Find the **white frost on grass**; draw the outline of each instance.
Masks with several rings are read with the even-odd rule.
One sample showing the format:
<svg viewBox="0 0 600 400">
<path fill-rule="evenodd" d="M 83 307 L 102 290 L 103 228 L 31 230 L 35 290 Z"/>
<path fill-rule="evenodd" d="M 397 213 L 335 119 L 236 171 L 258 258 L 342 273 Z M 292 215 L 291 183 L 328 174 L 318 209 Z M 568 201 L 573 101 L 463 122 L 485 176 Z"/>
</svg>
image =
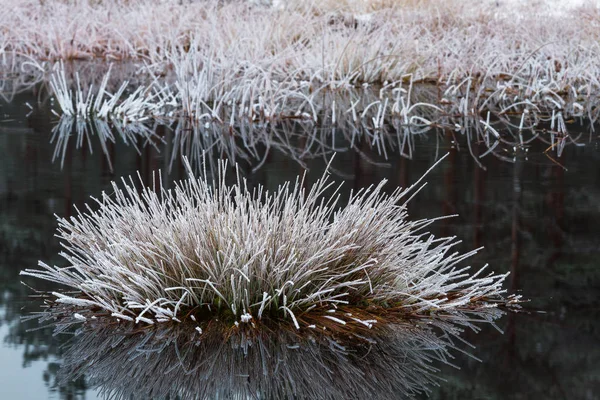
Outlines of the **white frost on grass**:
<svg viewBox="0 0 600 400">
<path fill-rule="evenodd" d="M 43 62 L 75 59 L 132 60 L 149 80 L 127 93 L 127 82 L 119 82 L 110 90 L 102 83 L 97 90 L 82 90 L 76 76 L 71 83 L 57 70 L 51 82 L 62 113 L 83 118 L 111 116 L 125 121 L 139 121 L 152 116 L 186 116 L 205 124 L 238 125 L 240 121 L 267 122 L 280 118 L 296 118 L 308 121 L 319 119 L 319 108 L 329 109 L 331 121 L 336 124 L 344 114 L 379 129 L 392 114 L 405 124 L 424 125 L 440 122 L 423 116 L 408 92 L 413 84 L 432 85 L 439 91 L 435 107 L 447 102 L 455 106 L 441 114 L 479 115 L 496 106 L 501 114 L 530 112 L 542 117 L 558 115 L 566 119 L 579 116 L 595 121 L 598 116 L 600 32 L 595 28 L 600 22 L 600 12 L 594 2 L 579 2 L 567 7 L 555 2 L 497 2 L 421 1 L 284 1 L 274 8 L 242 2 L 194 2 L 182 5 L 174 1 L 138 0 L 126 4 L 113 2 L 65 4 L 61 2 L 16 2 L 5 20 L 0 23 L 0 56 L 11 69 L 22 67 L 44 72 L 52 63 Z M 353 104 L 364 97 L 363 87 L 382 92 L 381 97 L 360 109 Z M 349 104 L 333 103 L 331 93 L 355 98 Z"/>
<path fill-rule="evenodd" d="M 163 102 L 155 99 L 162 94 L 154 92 L 149 87 L 139 86 L 133 92 L 127 93 L 128 81 L 122 82 L 116 92 L 110 94 L 107 88 L 111 72 L 110 66 L 103 78 L 97 90 L 92 85 L 84 91 L 82 87 L 79 74 L 75 74 L 75 86 L 67 80 L 64 66 L 62 62 L 56 65 L 50 79 L 50 86 L 56 98 L 59 107 L 63 115 L 83 120 L 97 119 L 101 120 L 114 119 L 122 123 L 135 122 L 142 122 L 158 114 L 164 106 Z"/>
<path fill-rule="evenodd" d="M 424 231 L 434 220 L 408 221 L 405 201 L 423 186 L 418 182 L 406 189 L 397 189 L 388 195 L 383 192 L 384 182 L 351 194 L 346 207 L 337 209 L 336 188 L 326 174 L 308 190 L 304 190 L 304 178 L 283 185 L 273 193 L 261 187 L 249 191 L 244 179 L 239 176 L 236 185 L 226 186 L 223 166 L 213 182 L 206 176 L 179 181 L 174 190 L 163 189 L 160 185 L 138 191 L 133 179 L 113 186 L 114 195 L 102 194 L 95 211 L 90 207 L 69 219 L 59 218 L 58 236 L 64 241 L 66 267 L 52 266 L 40 262 L 41 269 L 28 269 L 20 273 L 59 283 L 80 291 L 75 297 L 54 292 L 58 302 L 88 309 L 102 310 L 150 324 L 181 319 L 189 310 L 200 308 L 217 315 L 225 314 L 243 322 L 273 317 L 287 320 L 299 329 L 312 324 L 302 322 L 312 313 L 342 307 L 359 309 L 365 304 L 384 308 L 391 307 L 398 312 L 474 327 L 473 322 L 491 322 L 501 314 L 494 305 L 508 303 L 501 285 L 506 276 L 479 272 L 470 275 L 461 263 L 477 251 L 460 254 L 452 250 L 457 242 L 452 238 L 436 238 Z M 342 325 L 353 323 L 370 326 L 374 321 L 358 321 L 349 314 L 338 313 L 324 318 Z"/>
<path fill-rule="evenodd" d="M 514 14 L 520 14 L 533 13 L 542 17 L 543 15 L 564 16 L 579 8 L 586 7 L 596 8 L 600 7 L 600 1 L 596 0 L 486 0 L 487 6 L 496 6 L 499 12 L 504 12 Z"/>
</svg>

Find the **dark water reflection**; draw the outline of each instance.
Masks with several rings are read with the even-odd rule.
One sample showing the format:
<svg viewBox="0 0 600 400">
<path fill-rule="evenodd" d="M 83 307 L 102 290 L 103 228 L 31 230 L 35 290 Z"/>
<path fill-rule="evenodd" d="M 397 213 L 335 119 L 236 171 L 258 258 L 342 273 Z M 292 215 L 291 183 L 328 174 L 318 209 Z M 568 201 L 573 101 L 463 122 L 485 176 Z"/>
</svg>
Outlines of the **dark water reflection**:
<svg viewBox="0 0 600 400">
<path fill-rule="evenodd" d="M 90 384 L 101 388 L 100 395 L 112 398 L 126 399 L 166 398 L 176 392 L 179 399 L 217 398 L 236 399 L 281 399 L 285 398 L 314 399 L 368 398 L 379 399 L 400 398 L 425 391 L 429 386 L 438 382 L 431 360 L 444 360 L 447 355 L 444 341 L 434 334 L 407 325 L 396 330 L 376 335 L 361 343 L 345 343 L 325 337 L 314 336 L 308 339 L 292 331 L 248 336 L 246 332 L 236 332 L 224 342 L 222 336 L 196 332 L 193 327 L 178 326 L 147 329 L 124 325 L 104 326 L 87 323 L 68 345 L 57 375 L 59 384 L 66 386 L 73 380 L 84 375 Z"/>
<path fill-rule="evenodd" d="M 509 315 L 499 322 L 504 335 L 490 329 L 476 335 L 467 333 L 465 337 L 477 347 L 469 351 L 483 362 L 460 355 L 453 361 L 461 370 L 441 365 L 440 377 L 447 380 L 429 396 L 434 399 L 598 399 L 600 391 L 600 200 L 600 154 L 597 134 L 593 134 L 591 143 L 583 147 L 567 146 L 557 160 L 566 170 L 542 154 L 548 145 L 532 141 L 528 152 L 517 149 L 507 156 L 511 163 L 490 156 L 481 160 L 487 170 L 478 167 L 464 142 L 460 151 L 453 149 L 449 139 L 424 136 L 415 141 L 412 161 L 389 153 L 386 161 L 367 145 L 357 145 L 364 155 L 349 151 L 338 153 L 332 165 L 345 182 L 345 190 L 363 187 L 387 177 L 390 187 L 413 183 L 432 163 L 437 155 L 450 151 L 450 157 L 427 178 L 429 184 L 408 208 L 412 219 L 458 213 L 458 217 L 440 222 L 432 228 L 436 234 L 455 235 L 464 240 L 464 249 L 486 246 L 472 265 L 490 264 L 495 271 L 511 271 L 509 290 L 522 292 L 532 300 L 530 306 L 545 313 Z M 162 169 L 164 183 L 183 177 L 179 152 L 193 155 L 196 144 L 176 142 L 176 133 L 160 127 L 156 133 L 166 141 L 150 140 L 157 146 L 145 145 L 147 138 L 125 144 L 117 133 L 114 142 L 105 141 L 106 157 L 96 135 L 91 138 L 93 154 L 85 141 L 79 150 L 72 140 L 55 156 L 57 139 L 51 144 L 52 118 L 46 109 L 37 110 L 28 118 L 24 102 L 32 100 L 23 95 L 0 109 L 4 117 L 0 124 L 0 303 L 0 333 L 3 341 L 0 350 L 0 398 L 14 399 L 55 398 L 94 398 L 98 393 L 89 389 L 91 377 L 103 383 L 107 375 L 65 376 L 73 367 L 73 348 L 60 347 L 70 335 L 52 335 L 52 327 L 29 331 L 38 325 L 36 321 L 19 322 L 21 317 L 39 309 L 41 300 L 29 297 L 32 291 L 20 283 L 19 270 L 34 267 L 39 259 L 56 263 L 59 246 L 53 235 L 56 226 L 53 214 L 70 215 L 74 209 L 110 187 L 110 180 L 139 171 L 146 181 L 153 170 Z M 308 169 L 309 181 L 321 176 L 327 157 L 292 154 L 286 148 L 273 148 L 266 157 L 238 157 L 249 180 L 272 188 Z M 26 281 L 40 290 L 50 290 L 51 283 Z M 58 368 L 65 353 L 67 368 Z M 486 151 L 474 144 L 473 153 Z M 265 149 L 267 141 L 254 147 Z M 221 150 L 216 156 L 230 154 Z M 172 159 L 176 147 L 178 156 Z"/>
</svg>

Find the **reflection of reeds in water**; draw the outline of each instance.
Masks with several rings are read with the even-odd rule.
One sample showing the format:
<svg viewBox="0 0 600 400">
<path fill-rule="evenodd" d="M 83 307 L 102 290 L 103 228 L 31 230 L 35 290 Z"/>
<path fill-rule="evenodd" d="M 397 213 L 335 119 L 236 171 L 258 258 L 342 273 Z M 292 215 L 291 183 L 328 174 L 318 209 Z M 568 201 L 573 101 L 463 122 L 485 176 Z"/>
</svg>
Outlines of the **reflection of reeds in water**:
<svg viewBox="0 0 600 400">
<path fill-rule="evenodd" d="M 511 162 L 517 149 L 525 149 L 532 140 L 538 138 L 548 143 L 547 154 L 553 151 L 560 156 L 567 142 L 580 143 L 580 136 L 572 137 L 567 128 L 577 117 L 581 125 L 585 119 L 592 128 L 598 112 L 593 95 L 583 102 L 574 90 L 564 94 L 506 82 L 489 89 L 485 83 L 469 79 L 448 86 L 415 84 L 414 76 L 373 89 L 356 89 L 346 85 L 320 85 L 316 87 L 310 82 L 293 79 L 274 81 L 264 70 L 245 68 L 246 77 L 233 76 L 227 79 L 211 65 L 203 65 L 190 53 L 175 55 L 172 61 L 176 66 L 175 84 L 168 84 L 158 76 L 150 86 L 141 85 L 131 94 L 126 93 L 127 82 L 120 85 L 112 95 L 107 89 L 111 69 L 103 77 L 97 91 L 92 87 L 82 90 L 77 72 L 74 78 L 75 84 L 69 83 L 62 64 L 55 72 L 50 81 L 63 114 L 82 120 L 109 119 L 124 125 L 156 118 L 169 125 L 193 127 L 194 133 L 211 131 L 216 143 L 234 142 L 233 137 L 243 138 L 244 144 L 262 142 L 268 145 L 277 141 L 255 139 L 245 132 L 275 131 L 271 126 L 281 127 L 287 121 L 298 121 L 307 125 L 306 132 L 312 127 L 331 126 L 333 139 L 338 128 L 352 140 L 361 136 L 386 157 L 389 147 L 397 147 L 401 155 L 412 157 L 414 136 L 432 131 L 455 132 L 467 137 L 468 149 L 477 159 L 492 155 Z M 205 140 L 207 136 L 176 136 L 182 142 L 193 143 L 197 139 Z M 470 145 L 474 142 L 484 143 L 486 149 L 475 156 Z M 224 137 L 217 140 L 215 132 L 222 132 Z M 310 141 L 317 136 L 309 134 L 306 139 Z M 194 146 L 196 154 L 200 147 Z"/>
<path fill-rule="evenodd" d="M 77 148 L 87 145 L 93 151 L 93 137 L 97 136 L 100 147 L 110 163 L 109 149 L 105 145 L 118 139 L 125 143 L 157 146 L 160 141 L 165 142 L 169 152 L 164 153 L 169 160 L 170 169 L 184 155 L 193 166 L 199 166 L 202 160 L 207 162 L 211 171 L 216 171 L 215 158 L 226 158 L 233 163 L 242 162 L 258 170 L 272 152 L 281 153 L 303 166 L 310 159 L 331 157 L 334 153 L 355 152 L 369 162 L 379 162 L 372 157 L 373 153 L 384 160 L 397 155 L 413 159 L 418 143 L 430 142 L 437 155 L 445 152 L 450 139 L 454 140 L 453 146 L 471 153 L 475 161 L 485 168 L 485 158 L 493 157 L 512 163 L 519 154 L 528 155 L 529 147 L 537 141 L 547 144 L 547 157 L 559 157 L 567 144 L 582 145 L 589 137 L 583 134 L 584 126 L 579 124 L 570 131 L 581 132 L 576 136 L 567 132 L 566 121 L 561 117 L 540 118 L 537 122 L 517 116 L 487 113 L 485 120 L 478 116 L 454 116 L 440 113 L 433 107 L 424 107 L 419 111 L 420 119 L 439 122 L 426 124 L 405 124 L 399 119 L 388 121 L 376 129 L 370 122 L 379 111 L 372 106 L 363 120 L 355 121 L 351 113 L 339 113 L 334 124 L 331 120 L 331 110 L 320 109 L 318 114 L 324 116 L 317 122 L 291 118 L 265 123 L 242 121 L 235 124 L 204 123 L 184 117 L 151 118 L 135 122 L 125 122 L 118 118 L 82 118 L 62 116 L 53 130 L 52 141 L 56 143 L 54 158 L 63 160 L 70 142 L 74 141 Z M 343 106 L 351 103 L 352 99 L 337 93 L 335 103 Z M 368 105 L 372 98 L 368 91 L 359 102 Z M 419 90 L 417 96 L 424 99 L 432 94 L 427 91 Z M 156 133 L 159 126 L 170 132 L 162 137 Z"/>
<path fill-rule="evenodd" d="M 114 184 L 114 197 L 103 194 L 96 211 L 89 210 L 69 220 L 59 219 L 59 237 L 64 240 L 66 267 L 52 267 L 40 261 L 40 270 L 25 270 L 23 274 L 62 284 L 77 290 L 78 294 L 53 293 L 55 302 L 81 308 L 78 314 L 84 319 L 97 316 L 148 324 L 186 321 L 195 324 L 204 331 L 215 317 L 228 323 L 232 330 L 244 324 L 257 329 L 282 324 L 299 331 L 367 332 L 374 326 L 392 324 L 408 319 L 423 319 L 477 329 L 476 322 L 491 323 L 502 314 L 497 306 L 510 306 L 516 299 L 502 297 L 504 275 L 477 273 L 471 276 L 459 264 L 477 251 L 461 254 L 453 252 L 454 238 L 436 238 L 423 232 L 434 220 L 408 221 L 405 202 L 417 189 L 416 185 L 385 195 L 382 191 L 385 182 L 352 194 L 344 208 L 337 210 L 335 194 L 322 198 L 333 186 L 325 176 L 306 192 L 301 181 L 285 184 L 271 194 L 260 188 L 250 191 L 241 176 L 233 187 L 226 187 L 223 166 L 213 182 L 206 176 L 181 181 L 172 192 L 159 187 L 137 190 L 133 181 L 120 188 Z"/>
<path fill-rule="evenodd" d="M 95 136 L 102 152 L 106 157 L 110 170 L 112 170 L 112 163 L 107 144 L 116 142 L 117 138 L 122 142 L 133 147 L 139 153 L 138 143 L 143 140 L 143 145 L 155 145 L 157 138 L 155 131 L 152 126 L 139 123 L 133 123 L 123 124 L 119 121 L 107 121 L 102 119 L 80 120 L 75 118 L 63 116 L 53 128 L 52 131 L 51 143 L 55 143 L 53 158 L 53 162 L 59 158 L 63 167 L 69 145 L 73 145 L 77 148 L 83 148 L 87 142 L 87 147 L 90 153 L 93 153 Z M 71 138 L 76 142 L 73 144 Z"/>
<path fill-rule="evenodd" d="M 329 337 L 299 335 L 288 331 L 280 331 L 267 335 L 247 335 L 243 331 L 234 333 L 224 340 L 222 336 L 206 332 L 201 335 L 191 327 L 139 329 L 129 324 L 108 325 L 92 322 L 82 328 L 67 346 L 58 375 L 59 383 L 66 384 L 82 376 L 105 397 L 117 399 L 178 398 L 185 399 L 246 399 L 250 398 L 265 399 L 397 399 L 427 392 L 442 379 L 436 376 L 435 362 L 450 363 L 453 356 L 449 353 L 457 348 L 449 335 L 431 330 L 425 324 L 417 326 L 411 323 L 401 324 L 396 329 L 371 335 L 368 339 L 341 340 Z M 50 313 L 45 316 L 51 318 L 57 315 Z"/>
</svg>

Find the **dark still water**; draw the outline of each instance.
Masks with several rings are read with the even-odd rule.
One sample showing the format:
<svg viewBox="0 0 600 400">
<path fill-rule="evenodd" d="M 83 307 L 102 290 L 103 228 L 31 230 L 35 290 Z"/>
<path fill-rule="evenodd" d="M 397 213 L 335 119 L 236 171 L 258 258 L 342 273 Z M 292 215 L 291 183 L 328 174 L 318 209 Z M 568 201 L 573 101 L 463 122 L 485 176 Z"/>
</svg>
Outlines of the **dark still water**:
<svg viewBox="0 0 600 400">
<path fill-rule="evenodd" d="M 88 347 L 64 346 L 70 339 L 70 334 L 53 335 L 53 327 L 39 327 L 38 321 L 21 319 L 39 310 L 42 300 L 23 282 L 39 290 L 53 290 L 51 283 L 19 277 L 19 270 L 36 267 L 38 260 L 61 264 L 54 214 L 66 217 L 104 191 L 110 191 L 110 181 L 139 172 L 143 180 L 150 182 L 152 171 L 161 169 L 164 185 L 185 176 L 180 156 L 187 154 L 196 165 L 203 150 L 208 150 L 208 169 L 220 158 L 236 158 L 249 181 L 272 189 L 306 171 L 310 181 L 320 177 L 333 151 L 338 152 L 331 166 L 336 180 L 344 180 L 344 193 L 388 179 L 388 188 L 413 184 L 442 154 L 451 153 L 426 179 L 428 184 L 408 207 L 412 219 L 454 214 L 459 216 L 437 222 L 431 229 L 435 234 L 460 237 L 463 251 L 485 246 L 469 263 L 475 267 L 488 263 L 495 272 L 511 272 L 506 289 L 532 300 L 525 306 L 529 312 L 504 316 L 499 325 L 504 333 L 486 327 L 479 333 L 465 332 L 464 338 L 476 347 L 458 346 L 481 361 L 455 351 L 454 367 L 439 364 L 440 387 L 432 386 L 431 399 L 600 399 L 600 154 L 598 135 L 581 126 L 586 145 L 566 144 L 559 157 L 553 149 L 543 154 L 551 144 L 536 140 L 521 147 L 503 146 L 501 157 L 490 155 L 478 159 L 487 149 L 474 141 L 469 146 L 464 137 L 438 132 L 424 133 L 410 139 L 410 149 L 403 148 L 396 136 L 390 145 L 375 135 L 349 145 L 345 132 L 319 131 L 310 136 L 271 131 L 252 143 L 259 134 L 249 133 L 241 138 L 228 130 L 213 137 L 208 129 L 201 134 L 191 129 L 148 126 L 127 132 L 109 126 L 66 124 L 63 132 L 57 130 L 57 119 L 42 107 L 31 112 L 24 102 L 34 103 L 35 98 L 23 95 L 0 107 L 0 293 L 0 399 L 92 398 L 101 397 L 86 375 L 60 373 L 66 359 L 71 369 L 77 369 L 72 357 L 84 353 L 91 364 L 98 361 L 104 369 L 98 381 L 109 387 L 112 379 L 126 385 L 122 376 L 110 376 L 110 360 Z M 151 375 L 132 379 L 151 382 Z M 105 339 L 94 337 L 86 340 L 98 343 Z M 399 152 L 412 155 L 412 160 L 399 156 Z M 293 133 L 303 130 L 292 126 Z"/>
</svg>

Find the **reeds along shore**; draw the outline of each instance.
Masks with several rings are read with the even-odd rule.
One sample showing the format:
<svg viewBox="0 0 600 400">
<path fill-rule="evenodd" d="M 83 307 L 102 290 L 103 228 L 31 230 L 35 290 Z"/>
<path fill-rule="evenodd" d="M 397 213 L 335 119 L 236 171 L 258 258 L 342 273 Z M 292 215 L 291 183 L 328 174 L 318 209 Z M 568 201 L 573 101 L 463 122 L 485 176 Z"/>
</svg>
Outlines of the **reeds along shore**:
<svg viewBox="0 0 600 400">
<path fill-rule="evenodd" d="M 159 186 L 137 190 L 134 180 L 114 187 L 114 195 L 103 194 L 96 206 L 69 219 L 59 219 L 58 237 L 63 241 L 66 266 L 50 266 L 40 261 L 40 269 L 27 269 L 21 274 L 65 285 L 76 292 L 53 292 L 50 304 L 69 306 L 73 315 L 81 321 L 102 318 L 111 321 L 130 321 L 138 324 L 189 323 L 201 332 L 214 328 L 217 320 L 224 331 L 241 329 L 257 332 L 281 329 L 326 335 L 362 336 L 407 321 L 426 321 L 436 326 L 444 326 L 457 337 L 464 328 L 479 330 L 478 323 L 493 324 L 506 308 L 518 307 L 519 297 L 505 297 L 502 283 L 506 276 L 487 273 L 484 268 L 473 274 L 461 263 L 477 251 L 460 254 L 453 251 L 454 238 L 436 238 L 424 231 L 434 220 L 408 221 L 405 204 L 422 187 L 420 183 L 384 195 L 384 182 L 351 195 L 344 207 L 338 209 L 335 185 L 325 176 L 306 191 L 302 179 L 284 185 L 271 194 L 260 188 L 249 190 L 241 177 L 231 186 L 226 185 L 223 165 L 212 181 L 206 175 L 181 181 L 172 192 Z"/>
<path fill-rule="evenodd" d="M 50 77 L 50 86 L 57 100 L 50 103 L 50 112 L 61 118 L 53 130 L 53 139 L 58 144 L 55 158 L 64 156 L 70 136 L 76 137 L 77 148 L 96 135 L 103 149 L 119 135 L 125 143 L 141 142 L 155 145 L 163 139 L 153 132 L 159 125 L 172 130 L 182 154 L 199 161 L 204 151 L 225 153 L 232 162 L 239 156 L 243 159 L 254 159 L 253 164 L 265 158 L 270 149 L 279 149 L 302 164 L 305 157 L 327 156 L 347 148 L 362 152 L 363 144 L 385 158 L 394 152 L 412 158 L 416 139 L 420 137 L 452 138 L 457 147 L 460 140 L 481 167 L 485 167 L 479 159 L 493 157 L 512 162 L 517 152 L 526 153 L 532 142 L 540 141 L 547 146 L 544 154 L 550 158 L 559 157 L 567 144 L 580 145 L 590 139 L 600 108 L 596 108 L 585 116 L 574 98 L 559 98 L 562 111 L 545 109 L 530 102 L 512 103 L 506 96 L 506 90 L 497 92 L 484 99 L 471 95 L 468 82 L 442 90 L 438 86 L 418 84 L 411 80 L 383 87 L 327 89 L 312 93 L 306 88 L 302 89 L 302 96 L 286 96 L 294 90 L 280 91 L 275 106 L 265 106 L 264 98 L 247 96 L 249 89 L 244 86 L 233 88 L 219 99 L 213 98 L 195 102 L 197 107 L 190 107 L 189 98 L 174 86 L 148 84 L 135 83 L 128 86 L 125 78 L 131 73 L 130 64 L 123 71 L 120 65 L 84 64 L 84 71 L 58 63 Z M 240 95 L 245 103 L 222 100 Z M 87 75 L 87 81 L 82 80 L 80 72 Z M 482 146 L 475 153 L 473 144 Z M 586 105 L 592 107 L 593 99 Z M 583 134 L 588 128 L 590 135 Z"/>
<path fill-rule="evenodd" d="M 120 2 L 110 0 L 98 2 L 16 2 L 0 25 L 0 54 L 5 71 L 27 72 L 44 78 L 54 62 L 73 60 L 124 61 L 137 63 L 148 84 L 129 88 L 136 95 L 119 91 L 121 81 L 104 104 L 92 101 L 97 108 L 86 108 L 85 98 L 65 97 L 67 86 L 52 85 L 64 113 L 87 115 L 91 111 L 103 116 L 112 111 L 122 118 L 142 118 L 151 112 L 183 114 L 202 121 L 210 120 L 226 124 L 235 123 L 240 119 L 269 120 L 281 117 L 316 119 L 318 100 L 326 91 L 343 91 L 372 86 L 383 94 L 368 108 L 380 111 L 372 121 L 376 126 L 393 114 L 409 119 L 415 110 L 408 94 L 410 84 L 432 84 L 440 90 L 434 106 L 451 104 L 459 115 L 478 115 L 496 107 L 501 112 L 552 119 L 556 123 L 574 116 L 597 120 L 600 68 L 598 61 L 600 12 L 590 5 L 555 14 L 545 6 L 515 6 L 515 10 L 497 7 L 494 2 L 472 5 L 461 2 L 416 1 L 278 2 L 273 6 L 241 1 L 219 2 L 190 2 L 147 0 Z M 359 119 L 364 111 L 352 105 L 363 97 L 359 89 L 346 109 L 330 101 L 326 107 L 336 113 L 350 113 Z M 437 122 L 412 118 L 412 124 Z"/>
</svg>

